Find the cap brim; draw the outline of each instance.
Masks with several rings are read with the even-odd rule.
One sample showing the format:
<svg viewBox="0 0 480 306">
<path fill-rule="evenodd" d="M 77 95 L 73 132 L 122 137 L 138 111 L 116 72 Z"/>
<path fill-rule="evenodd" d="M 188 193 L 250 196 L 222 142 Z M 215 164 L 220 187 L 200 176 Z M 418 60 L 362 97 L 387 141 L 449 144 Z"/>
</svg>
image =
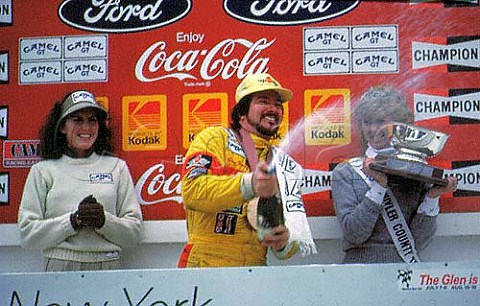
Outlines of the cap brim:
<svg viewBox="0 0 480 306">
<path fill-rule="evenodd" d="M 92 104 L 91 102 L 79 102 L 69 108 L 65 113 L 63 113 L 60 119 L 60 120 L 77 111 L 88 108 L 92 108 L 100 111 L 102 115 L 106 116 L 107 114 L 105 109 L 96 104 Z"/>
<path fill-rule="evenodd" d="M 252 94 L 265 91 L 272 90 L 276 92 L 280 95 L 283 104 L 284 103 L 289 101 L 292 99 L 293 95 L 292 91 L 291 91 L 287 89 L 275 87 L 271 87 L 271 88 L 266 86 L 266 87 L 256 89 L 249 92 L 245 92 L 241 97 L 241 98 L 236 99 L 239 100 L 236 102 L 238 102 L 245 97 Z"/>
<path fill-rule="evenodd" d="M 280 95 L 282 99 L 282 103 L 284 103 L 290 101 L 292 99 L 293 95 L 292 91 L 288 90 L 289 89 L 279 88 L 271 88 L 276 91 L 280 94 Z"/>
</svg>

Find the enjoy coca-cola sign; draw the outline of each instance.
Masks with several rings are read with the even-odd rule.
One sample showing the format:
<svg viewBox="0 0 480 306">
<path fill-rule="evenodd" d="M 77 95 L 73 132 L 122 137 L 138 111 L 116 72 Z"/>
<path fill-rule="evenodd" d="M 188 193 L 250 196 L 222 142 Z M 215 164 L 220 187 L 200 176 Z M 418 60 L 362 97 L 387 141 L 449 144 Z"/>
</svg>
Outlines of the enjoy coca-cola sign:
<svg viewBox="0 0 480 306">
<path fill-rule="evenodd" d="M 291 25 L 311 23 L 335 18 L 345 14 L 354 9 L 360 2 L 360 0 L 354 1 L 335 1 L 313 0 L 304 1 L 300 0 L 246 0 L 242 1 L 234 0 L 224 0 L 224 9 L 228 14 L 237 19 L 251 23 L 273 25 Z"/>
<path fill-rule="evenodd" d="M 142 82 L 152 82 L 171 78 L 175 78 L 179 80 L 196 80 L 200 79 L 208 81 L 219 78 L 225 80 L 235 77 L 242 80 L 247 74 L 251 74 L 267 72 L 270 59 L 263 53 L 276 41 L 263 38 L 253 41 L 241 38 L 236 39 L 226 39 L 219 42 L 214 46 L 209 49 L 194 49 L 183 51 L 177 49 L 177 45 L 170 45 L 163 41 L 159 41 L 154 43 L 145 50 L 136 63 L 135 74 L 138 80 Z"/>
<path fill-rule="evenodd" d="M 117 33 L 145 31 L 161 27 L 175 22 L 186 16 L 191 10 L 191 0 L 67 0 L 62 2 L 58 10 L 59 17 L 63 22 L 72 27 L 88 31 Z"/>
</svg>

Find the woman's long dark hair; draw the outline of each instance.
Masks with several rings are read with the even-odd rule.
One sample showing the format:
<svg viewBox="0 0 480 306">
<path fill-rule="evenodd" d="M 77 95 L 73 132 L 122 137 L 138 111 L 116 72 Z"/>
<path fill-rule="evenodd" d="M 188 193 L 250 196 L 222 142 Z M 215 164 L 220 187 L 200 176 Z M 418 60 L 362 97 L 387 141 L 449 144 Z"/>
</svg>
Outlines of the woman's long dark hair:
<svg viewBox="0 0 480 306">
<path fill-rule="evenodd" d="M 63 101 L 61 102 L 56 102 L 50 112 L 47 116 L 44 125 L 41 127 L 39 135 L 40 140 L 39 153 L 41 158 L 46 159 L 59 159 L 68 149 L 67 140 L 65 134 L 58 132 L 63 126 L 68 116 L 58 123 L 62 113 L 62 107 Z M 94 144 L 93 149 L 94 152 L 101 155 L 113 155 L 112 132 L 107 123 L 108 116 L 103 115 L 100 111 L 97 111 L 97 118 L 99 126 L 98 137 Z"/>
</svg>

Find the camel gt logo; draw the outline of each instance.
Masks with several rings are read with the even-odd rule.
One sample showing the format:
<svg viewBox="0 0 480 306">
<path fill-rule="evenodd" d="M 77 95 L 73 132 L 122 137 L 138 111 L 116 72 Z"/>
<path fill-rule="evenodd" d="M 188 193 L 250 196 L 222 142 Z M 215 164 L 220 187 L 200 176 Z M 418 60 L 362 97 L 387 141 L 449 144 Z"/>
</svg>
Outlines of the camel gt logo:
<svg viewBox="0 0 480 306">
<path fill-rule="evenodd" d="M 286 0 L 247 0 L 243 1 L 233 0 L 224 0 L 224 9 L 230 16 L 243 21 L 257 24 L 278 25 L 284 26 L 289 25 L 312 23 L 335 18 L 345 14 L 354 9 L 360 2 L 359 0 L 355 1 L 328 1 L 312 0 L 308 1 Z"/>
<path fill-rule="evenodd" d="M 97 32 L 109 32 L 113 33 L 145 31 L 161 27 L 175 22 L 186 16 L 191 11 L 191 0 L 95 0 L 66 0 L 60 6 L 58 10 L 58 14 L 61 20 L 68 25 L 80 29 Z"/>
</svg>

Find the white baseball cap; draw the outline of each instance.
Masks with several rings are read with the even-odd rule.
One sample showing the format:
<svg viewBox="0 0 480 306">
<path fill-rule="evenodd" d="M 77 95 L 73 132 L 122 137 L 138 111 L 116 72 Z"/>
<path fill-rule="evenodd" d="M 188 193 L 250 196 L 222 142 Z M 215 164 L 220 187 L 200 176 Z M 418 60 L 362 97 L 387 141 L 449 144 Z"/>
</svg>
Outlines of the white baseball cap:
<svg viewBox="0 0 480 306">
<path fill-rule="evenodd" d="M 67 96 L 62 105 L 62 112 L 61 116 L 59 120 L 60 121 L 67 116 L 75 112 L 85 108 L 94 108 L 99 110 L 102 115 L 106 116 L 107 114 L 106 110 L 97 102 L 95 96 L 91 92 L 83 90 L 79 90 L 81 91 L 76 91 Z"/>
</svg>

